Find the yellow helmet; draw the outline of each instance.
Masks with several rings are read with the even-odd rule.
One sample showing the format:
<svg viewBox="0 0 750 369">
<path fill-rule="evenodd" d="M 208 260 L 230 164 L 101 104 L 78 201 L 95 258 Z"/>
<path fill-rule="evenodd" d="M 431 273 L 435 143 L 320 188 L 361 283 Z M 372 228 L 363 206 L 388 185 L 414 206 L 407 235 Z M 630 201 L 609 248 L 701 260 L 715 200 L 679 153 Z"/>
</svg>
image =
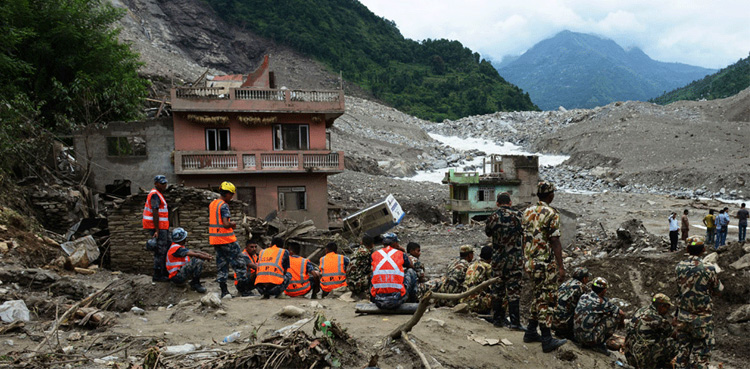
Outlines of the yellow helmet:
<svg viewBox="0 0 750 369">
<path fill-rule="evenodd" d="M 224 181 L 226 182 L 222 182 L 220 186 L 220 190 L 224 190 L 232 193 L 236 193 L 236 190 L 235 185 L 230 182 Z"/>
</svg>

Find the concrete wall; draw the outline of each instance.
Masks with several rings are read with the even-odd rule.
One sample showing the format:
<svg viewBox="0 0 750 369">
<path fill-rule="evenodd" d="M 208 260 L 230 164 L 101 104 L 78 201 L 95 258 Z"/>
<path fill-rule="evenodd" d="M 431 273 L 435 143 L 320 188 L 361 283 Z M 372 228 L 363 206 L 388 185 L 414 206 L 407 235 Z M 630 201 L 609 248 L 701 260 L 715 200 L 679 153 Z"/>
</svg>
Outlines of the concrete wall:
<svg viewBox="0 0 750 369">
<path fill-rule="evenodd" d="M 153 177 L 157 174 L 166 175 L 170 182 L 175 181 L 174 170 L 171 159 L 171 154 L 174 147 L 174 139 L 172 119 L 168 117 L 159 119 L 134 122 L 112 122 L 101 128 L 90 127 L 78 132 L 74 136 L 74 143 L 76 154 L 76 160 L 84 170 L 90 161 L 92 171 L 89 180 L 89 185 L 99 191 L 104 192 L 106 184 L 110 184 L 117 179 L 126 179 L 132 182 L 131 187 L 135 193 L 138 187 L 149 189 L 153 187 Z M 108 156 L 107 147 L 107 137 L 128 137 L 139 136 L 146 138 L 146 156 L 138 157 L 118 157 Z"/>
</svg>

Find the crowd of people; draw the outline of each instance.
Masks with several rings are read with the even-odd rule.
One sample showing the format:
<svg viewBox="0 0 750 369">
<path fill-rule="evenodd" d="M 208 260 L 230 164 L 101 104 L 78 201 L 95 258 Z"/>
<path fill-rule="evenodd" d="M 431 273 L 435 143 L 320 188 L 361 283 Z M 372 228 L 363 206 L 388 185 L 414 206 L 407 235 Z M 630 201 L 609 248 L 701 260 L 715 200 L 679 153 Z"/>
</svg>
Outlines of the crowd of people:
<svg viewBox="0 0 750 369">
<path fill-rule="evenodd" d="M 421 258 L 421 246 L 413 241 L 403 247 L 396 233 L 387 233 L 378 237 L 364 236 L 350 258 L 340 254 L 336 243 L 330 242 L 317 264 L 301 256 L 299 244 L 275 237 L 265 249 L 248 239 L 244 249 L 240 249 L 228 205 L 235 193 L 234 185 L 225 181 L 219 188 L 220 197 L 209 205 L 209 244 L 214 247 L 221 298 L 230 295 L 227 285 L 229 266 L 234 269 L 235 288 L 240 296 L 260 295 L 264 298 L 317 297 L 318 291 L 324 297 L 333 291 L 347 289 L 356 297 L 369 300 L 382 310 L 396 309 L 408 302 L 417 302 L 430 291 L 447 294 L 461 294 L 495 277 L 499 279 L 487 289 L 477 290 L 458 301 L 437 298 L 436 305 L 466 304 L 467 309 L 482 315 L 494 325 L 524 332 L 523 342 L 540 342 L 543 353 L 551 352 L 571 340 L 586 348 L 609 355 L 605 344 L 619 327 L 626 330 L 624 349 L 629 364 L 637 368 L 707 368 L 713 344 L 712 298 L 724 289 L 713 267 L 705 265 L 700 257 L 714 234 L 718 240 L 729 222 L 726 208 L 713 218 L 713 211 L 703 220 L 709 230 L 706 237 L 689 235 L 688 213 L 685 209 L 680 225 L 674 212 L 669 219 L 673 250 L 680 232 L 690 258 L 675 266 L 679 295 L 676 302 L 660 292 L 652 296 L 650 305 L 640 308 L 629 320 L 621 309 L 607 298 L 608 283 L 603 277 L 593 277 L 585 267 L 573 269 L 570 279 L 563 264 L 559 213 L 551 204 L 555 196 L 555 185 L 541 181 L 537 187 L 538 202 L 522 211 L 513 208 L 510 194 L 502 193 L 497 196 L 497 210 L 488 217 L 484 231 L 492 245 L 483 247 L 475 261 L 473 245 L 462 245 L 441 278 L 427 280 Z M 150 239 L 147 245 L 154 253 L 154 281 L 171 281 L 178 284 L 186 284 L 199 293 L 207 291 L 200 283 L 203 262 L 215 259 L 211 254 L 187 249 L 184 245 L 188 235 L 184 229 L 176 228 L 169 232 L 168 207 L 162 194 L 168 183 L 164 176 L 156 176 L 155 185 L 147 197 L 143 215 L 143 228 Z M 529 276 L 532 297 L 526 326 L 522 326 L 520 301 L 524 271 Z M 746 226 L 747 212 L 743 203 L 737 218 Z M 677 312 L 670 319 L 670 311 L 674 306 Z"/>
<path fill-rule="evenodd" d="M 702 221 L 707 230 L 704 239 L 706 243 L 713 244 L 715 249 L 726 244 L 728 229 L 731 222 L 728 207 L 720 209 L 718 215 L 715 215 L 715 209 L 709 209 L 708 215 L 705 215 Z M 670 251 L 676 251 L 680 239 L 684 242 L 688 239 L 690 231 L 689 212 L 686 208 L 678 224 L 676 217 L 678 215 L 673 211 L 668 218 L 669 227 Z M 738 242 L 744 242 L 746 238 L 747 221 L 750 214 L 746 208 L 746 203 L 741 203 L 740 209 L 737 211 L 735 216 L 738 220 Z"/>
</svg>

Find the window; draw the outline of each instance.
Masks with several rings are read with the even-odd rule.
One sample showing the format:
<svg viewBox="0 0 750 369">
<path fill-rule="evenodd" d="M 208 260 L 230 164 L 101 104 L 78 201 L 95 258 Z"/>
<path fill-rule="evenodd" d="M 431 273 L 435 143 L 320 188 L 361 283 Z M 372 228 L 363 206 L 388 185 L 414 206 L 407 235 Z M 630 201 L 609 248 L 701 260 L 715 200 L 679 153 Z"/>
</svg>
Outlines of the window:
<svg viewBox="0 0 750 369">
<path fill-rule="evenodd" d="M 211 151 L 225 151 L 229 150 L 230 144 L 230 140 L 229 129 L 206 129 L 206 150 Z"/>
<path fill-rule="evenodd" d="M 284 124 L 282 125 L 273 125 L 273 130 L 274 150 L 309 150 L 309 129 L 308 125 Z"/>
<path fill-rule="evenodd" d="M 331 150 L 332 145 L 331 144 L 331 134 L 330 132 L 326 132 L 326 150 Z"/>
<path fill-rule="evenodd" d="M 453 186 L 453 196 L 452 198 L 456 200 L 467 200 L 468 198 L 468 187 L 466 186 Z"/>
<path fill-rule="evenodd" d="M 478 201 L 494 201 L 495 199 L 495 189 L 491 187 L 480 187 L 477 194 L 478 196 Z"/>
<path fill-rule="evenodd" d="M 306 197 L 306 192 L 305 187 L 278 187 L 279 210 L 282 211 L 303 210 L 307 210 Z"/>
<path fill-rule="evenodd" d="M 106 137 L 107 149 L 107 156 L 128 157 L 146 156 L 146 141 L 144 137 L 135 136 L 131 137 Z"/>
</svg>

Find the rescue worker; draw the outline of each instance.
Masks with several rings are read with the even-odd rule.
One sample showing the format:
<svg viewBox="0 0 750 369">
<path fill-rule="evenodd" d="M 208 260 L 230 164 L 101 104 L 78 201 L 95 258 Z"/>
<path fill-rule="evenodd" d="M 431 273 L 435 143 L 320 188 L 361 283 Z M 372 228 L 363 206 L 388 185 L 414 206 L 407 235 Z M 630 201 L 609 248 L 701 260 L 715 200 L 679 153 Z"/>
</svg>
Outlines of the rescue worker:
<svg viewBox="0 0 750 369">
<path fill-rule="evenodd" d="M 694 236 L 687 239 L 687 250 L 690 255 L 688 259 L 680 262 L 676 267 L 678 290 L 677 313 L 677 339 L 678 350 L 675 368 L 697 368 L 704 369 L 709 367 L 712 349 L 715 344 L 712 308 L 712 297 L 720 294 L 724 288 L 713 266 L 706 266 L 700 257 L 705 252 L 703 236 Z"/>
<path fill-rule="evenodd" d="M 319 266 L 321 270 L 320 286 L 322 291 L 322 297 L 326 297 L 332 290 L 348 286 L 347 285 L 346 280 L 346 275 L 345 271 L 350 263 L 349 258 L 345 256 L 337 254 L 338 245 L 334 242 L 329 242 L 326 246 L 326 254 L 319 259 Z"/>
<path fill-rule="evenodd" d="M 558 289 L 557 298 L 557 304 L 553 311 L 553 322 L 552 326 L 557 336 L 575 340 L 573 333 L 573 321 L 575 310 L 581 296 L 585 293 L 589 292 L 589 288 L 587 285 L 589 281 L 589 272 L 587 268 L 583 267 L 577 267 L 572 274 L 572 278 L 563 283 Z"/>
<path fill-rule="evenodd" d="M 251 238 L 246 241 L 246 247 L 242 251 L 242 257 L 246 264 L 247 274 L 247 279 L 248 279 L 246 295 L 252 296 L 254 294 L 252 292 L 255 288 L 255 279 L 257 274 L 258 254 L 257 250 L 258 246 Z M 237 279 L 237 275 L 235 272 L 234 277 L 235 280 L 234 283 L 236 287 L 238 283 Z"/>
<path fill-rule="evenodd" d="M 417 277 L 417 284 L 415 288 L 416 293 L 414 295 L 414 299 L 407 302 L 416 302 L 426 293 L 425 282 L 427 282 L 427 278 L 425 274 L 425 268 L 419 259 L 421 256 L 421 245 L 415 242 L 409 242 L 406 248 L 407 254 L 413 269 Z"/>
<path fill-rule="evenodd" d="M 154 187 L 147 196 L 144 208 L 142 220 L 142 224 L 144 231 L 151 239 L 147 244 L 147 249 L 153 252 L 154 263 L 152 281 L 155 282 L 165 282 L 170 280 L 166 268 L 166 256 L 171 242 L 170 238 L 168 206 L 163 194 L 166 190 L 168 182 L 164 175 L 157 175 L 154 179 Z"/>
<path fill-rule="evenodd" d="M 257 268 L 256 287 L 261 294 L 263 299 L 267 299 L 272 295 L 278 298 L 284 298 L 287 296 L 283 293 L 287 288 L 293 276 L 289 273 L 290 259 L 288 250 L 284 249 L 284 239 L 276 237 L 271 240 L 271 246 L 261 251 L 259 258 L 259 263 Z"/>
<path fill-rule="evenodd" d="M 519 330 L 525 330 L 520 321 L 520 298 L 523 263 L 523 238 L 522 213 L 512 208 L 512 201 L 509 193 L 505 192 L 498 194 L 496 201 L 498 209 L 486 219 L 485 234 L 492 239 L 493 254 L 491 263 L 494 276 L 502 278 L 491 287 L 493 298 L 493 324 L 497 326 L 507 326 L 512 329 Z M 510 323 L 505 319 L 506 309 L 510 318 Z"/>
<path fill-rule="evenodd" d="M 176 284 L 183 284 L 190 281 L 189 286 L 198 293 L 206 293 L 206 288 L 201 285 L 200 280 L 203 264 L 203 260 L 210 260 L 214 258 L 205 252 L 190 250 L 180 244 L 186 241 L 188 234 L 183 228 L 179 227 L 172 231 L 171 237 L 173 242 L 167 253 L 166 260 L 166 267 L 170 281 Z"/>
<path fill-rule="evenodd" d="M 617 327 L 623 324 L 625 315 L 616 305 L 604 297 L 609 283 L 602 277 L 596 277 L 592 284 L 592 291 L 582 295 L 575 309 L 574 318 L 574 335 L 578 342 L 584 347 L 589 348 L 597 352 L 609 355 L 605 343 L 612 335 Z"/>
<path fill-rule="evenodd" d="M 459 247 L 459 258 L 454 260 L 449 264 L 445 275 L 442 282 L 437 291 L 441 293 L 449 293 L 453 294 L 463 292 L 463 286 L 466 275 L 466 271 L 474 258 L 474 251 L 471 245 L 466 244 Z M 455 305 L 457 303 L 445 300 L 442 303 Z"/>
<path fill-rule="evenodd" d="M 372 253 L 371 258 L 372 276 L 370 293 L 372 302 L 380 309 L 395 309 L 402 305 L 409 297 L 415 293 L 416 278 L 416 274 L 411 267 L 410 260 L 399 244 L 397 235 L 393 233 L 387 233 L 382 236 L 384 247 Z"/>
<path fill-rule="evenodd" d="M 479 260 L 472 262 L 467 269 L 462 289 L 465 291 L 486 281 L 492 278 L 492 267 L 490 263 L 493 255 L 493 250 L 491 246 L 486 246 L 481 249 Z M 492 308 L 492 292 L 485 290 L 471 295 L 465 298 L 461 299 L 461 303 L 466 303 L 470 311 L 480 314 L 487 314 L 491 312 Z"/>
<path fill-rule="evenodd" d="M 319 279 L 321 275 L 313 263 L 309 262 L 309 260 L 300 256 L 299 255 L 301 248 L 298 243 L 290 243 L 288 246 L 290 256 L 289 263 L 290 263 L 289 272 L 291 275 L 291 279 L 284 293 L 291 297 L 303 296 L 312 290 L 311 298 L 316 299 L 320 286 Z"/>
<path fill-rule="evenodd" d="M 362 237 L 361 244 L 354 252 L 350 263 L 346 271 L 347 286 L 354 297 L 363 298 L 369 294 L 371 273 L 371 255 L 373 251 L 374 243 L 374 238 L 366 235 Z"/>
<path fill-rule="evenodd" d="M 228 204 L 234 196 L 235 192 L 235 186 L 229 182 L 223 182 L 220 186 L 220 198 L 212 201 L 209 206 L 209 243 L 213 246 L 216 253 L 217 275 L 216 281 L 218 282 L 221 290 L 221 297 L 230 296 L 226 283 L 228 276 L 229 264 L 233 268 L 237 277 L 237 289 L 241 295 L 246 296 L 250 294 L 250 286 L 247 277 L 247 264 L 243 257 L 241 250 L 234 232 L 237 223 L 231 222 L 231 215 Z"/>
<path fill-rule="evenodd" d="M 565 344 L 566 340 L 553 338 L 551 334 L 552 310 L 557 299 L 557 287 L 565 278 L 565 271 L 562 258 L 562 248 L 560 240 L 560 218 L 557 210 L 549 205 L 554 199 L 555 187 L 552 183 L 544 182 L 539 182 L 537 188 L 538 203 L 528 208 L 524 212 L 522 222 L 524 230 L 524 252 L 525 262 L 524 267 L 532 282 L 532 298 L 529 322 L 523 341 L 527 343 L 541 341 L 543 352 L 548 353 Z M 541 331 L 541 337 L 537 331 L 537 325 Z"/>
<path fill-rule="evenodd" d="M 651 304 L 637 310 L 634 316 L 628 323 L 624 351 L 628 363 L 637 369 L 651 369 L 671 367 L 671 362 L 676 354 L 676 343 L 674 339 L 675 333 L 669 313 L 672 303 L 669 297 L 661 293 L 657 293 L 653 296 Z"/>
</svg>

